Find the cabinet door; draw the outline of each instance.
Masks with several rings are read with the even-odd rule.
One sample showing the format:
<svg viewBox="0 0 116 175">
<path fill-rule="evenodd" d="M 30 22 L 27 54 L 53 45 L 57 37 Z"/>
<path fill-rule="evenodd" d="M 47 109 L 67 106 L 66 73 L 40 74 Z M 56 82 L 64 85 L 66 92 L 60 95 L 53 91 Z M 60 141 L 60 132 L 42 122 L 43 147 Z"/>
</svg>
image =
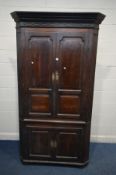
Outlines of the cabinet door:
<svg viewBox="0 0 116 175">
<path fill-rule="evenodd" d="M 73 128 L 72 130 L 70 129 L 66 129 L 60 130 L 56 132 L 56 160 L 67 161 L 76 161 L 80 160 L 82 152 L 83 142 L 83 138 L 82 136 L 83 132 L 83 128 Z"/>
<path fill-rule="evenodd" d="M 29 123 L 24 126 L 22 134 L 23 136 L 22 151 L 23 159 L 37 160 L 41 160 L 66 161 L 78 161 L 83 159 L 84 153 L 82 156 L 82 150 L 83 150 L 85 145 L 86 145 L 84 134 L 85 134 L 85 126 L 74 126 L 71 124 L 72 126 L 64 124 L 58 124 L 50 125 L 45 122 L 41 123 L 43 124 L 36 123 L 38 124 Z"/>
<path fill-rule="evenodd" d="M 87 73 L 85 62 L 86 64 L 85 54 L 87 57 L 86 47 L 87 49 L 87 39 L 86 35 L 87 31 L 79 29 L 66 29 L 64 33 L 64 29 L 42 29 L 34 28 L 32 29 L 24 29 L 24 35 L 25 39 L 23 44 L 22 42 L 22 57 L 20 58 L 19 71 L 19 79 L 20 101 L 20 108 L 22 112 L 22 116 L 27 117 L 32 119 L 40 117 L 44 118 L 48 117 L 67 118 L 82 119 L 81 111 L 86 111 L 85 109 L 83 110 L 82 107 L 87 108 L 85 102 L 89 98 L 85 98 L 87 93 L 83 91 L 85 87 L 84 80 L 87 76 L 84 74 Z M 82 103 L 84 102 L 85 106 Z M 83 92 L 85 93 L 83 96 Z"/>
<path fill-rule="evenodd" d="M 54 150 L 52 149 L 53 137 L 53 133 L 51 129 L 52 128 L 43 127 L 31 124 L 26 124 L 26 127 L 24 127 L 24 131 L 23 135 L 24 139 L 23 154 L 24 158 L 32 160 L 52 160 L 53 156 L 53 152 Z M 25 136 L 24 134 L 25 132 Z"/>
<path fill-rule="evenodd" d="M 85 33 L 83 32 L 78 33 L 78 29 L 77 32 L 71 32 L 59 33 L 57 36 L 57 51 L 56 56 L 57 54 L 56 63 L 56 71 L 57 91 L 57 115 L 58 117 L 62 117 L 75 118 L 80 119 L 81 109 L 81 96 L 83 92 L 82 91 L 82 77 L 84 66 L 85 46 Z"/>
<path fill-rule="evenodd" d="M 23 110 L 23 116 L 27 118 L 36 118 L 39 116 L 41 117 L 52 116 L 53 110 L 54 101 L 53 96 L 53 89 L 52 74 L 54 66 L 53 65 L 53 59 L 55 52 L 55 43 L 56 43 L 55 39 L 56 37 L 54 33 L 50 32 L 45 32 L 40 29 L 36 28 L 32 28 L 34 29 L 26 29 L 26 31 L 24 31 L 25 40 L 23 41 L 25 42 L 24 46 L 23 59 L 22 61 L 23 65 L 21 71 L 21 85 L 22 87 L 19 94 L 23 94 L 23 102 L 21 103 Z"/>
</svg>

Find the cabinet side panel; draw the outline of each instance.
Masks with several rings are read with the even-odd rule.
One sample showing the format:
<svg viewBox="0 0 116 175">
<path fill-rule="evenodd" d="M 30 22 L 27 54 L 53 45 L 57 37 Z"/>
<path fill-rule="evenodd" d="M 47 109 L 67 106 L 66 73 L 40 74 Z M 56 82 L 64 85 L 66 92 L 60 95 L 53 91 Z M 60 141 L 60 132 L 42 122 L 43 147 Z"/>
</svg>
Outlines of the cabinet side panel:
<svg viewBox="0 0 116 175">
<path fill-rule="evenodd" d="M 17 44 L 17 69 L 18 85 L 18 95 L 19 111 L 19 129 L 20 145 L 20 156 L 22 160 L 22 157 L 27 157 L 27 151 L 26 153 L 24 149 L 26 142 L 24 129 L 23 131 L 24 126 L 23 128 L 23 123 L 21 121 L 23 116 L 24 106 L 24 97 L 25 99 L 24 91 L 23 86 L 24 88 L 24 70 L 25 62 L 24 64 L 25 52 L 25 38 L 24 33 L 22 28 L 16 28 Z"/>
<path fill-rule="evenodd" d="M 92 29 L 91 28 L 86 36 L 86 50 L 84 58 L 83 66 L 82 83 L 82 87 L 83 91 L 82 96 L 82 108 L 81 112 L 82 116 L 85 116 L 85 121 L 90 122 L 91 120 L 92 106 L 93 96 L 94 82 L 95 68 L 96 62 L 96 58 L 97 42 L 98 30 Z"/>
</svg>

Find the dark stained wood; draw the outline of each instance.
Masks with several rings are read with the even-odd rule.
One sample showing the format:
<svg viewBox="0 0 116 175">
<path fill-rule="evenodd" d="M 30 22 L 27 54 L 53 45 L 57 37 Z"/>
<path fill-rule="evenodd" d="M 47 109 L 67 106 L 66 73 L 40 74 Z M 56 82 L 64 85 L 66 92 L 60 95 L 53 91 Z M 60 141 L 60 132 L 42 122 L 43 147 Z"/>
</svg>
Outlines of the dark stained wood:
<svg viewBox="0 0 116 175">
<path fill-rule="evenodd" d="M 57 133 L 56 140 L 56 144 L 57 148 L 56 153 L 56 159 L 60 159 L 67 160 L 65 159 L 72 160 L 77 160 L 79 159 L 80 149 L 81 148 L 79 148 L 81 139 L 80 134 L 79 132 L 63 131 L 61 131 Z"/>
<path fill-rule="evenodd" d="M 58 53 L 59 62 L 57 63 L 61 64 L 59 66 L 60 68 L 59 73 L 60 71 L 59 80 L 59 88 L 62 89 L 80 89 L 80 83 L 81 77 L 80 79 L 81 69 L 81 62 L 84 50 L 83 49 L 83 35 L 78 33 L 72 34 L 72 32 L 73 31 L 69 30 L 70 33 L 59 34 L 58 37 L 58 49 L 57 53 Z M 67 51 L 68 49 L 68 53 Z"/>
<path fill-rule="evenodd" d="M 50 135 L 48 131 L 44 131 L 32 130 L 30 134 L 29 132 L 29 138 L 30 136 L 29 140 L 30 142 L 29 146 L 30 144 L 30 149 L 29 156 L 34 157 L 34 156 L 38 157 L 36 156 L 41 157 L 51 157 L 50 154 L 51 156 L 50 149 L 50 138 L 49 134 Z"/>
<path fill-rule="evenodd" d="M 51 161 L 56 161 L 54 162 L 61 161 L 73 162 L 72 163 L 76 161 L 81 161 L 81 158 L 84 157 L 82 146 L 84 144 L 85 140 L 83 136 L 83 134 L 85 134 L 88 124 L 80 123 L 81 124 L 72 122 L 68 123 L 59 123 L 53 122 L 55 123 L 50 122 L 46 123 L 46 120 L 45 120 L 38 122 L 26 122 L 25 124 L 24 131 L 26 132 L 26 136 L 25 137 L 27 141 L 25 147 L 23 147 L 25 153 L 27 151 L 29 161 L 30 160 L 34 159 L 35 160 L 46 160 L 46 158 Z"/>
<path fill-rule="evenodd" d="M 106 15 L 100 14 L 102 13 L 92 12 L 82 12 L 78 13 L 74 12 L 54 12 L 32 12 L 19 11 L 15 12 L 12 12 L 11 15 L 13 17 L 17 24 L 17 27 L 37 27 L 70 27 L 87 28 L 98 28 L 100 23 L 101 23 L 105 16 Z"/>
<path fill-rule="evenodd" d="M 32 87 L 36 87 L 47 88 L 51 86 L 51 70 L 50 72 L 49 67 L 51 67 L 51 62 L 53 46 L 52 39 L 51 39 L 47 36 L 39 36 L 34 33 L 35 36 L 29 36 L 28 41 L 29 41 L 28 45 L 30 53 L 29 54 L 30 58 L 31 70 L 31 82 L 30 86 Z"/>
<path fill-rule="evenodd" d="M 30 105 L 31 112 L 50 112 L 51 110 L 51 103 L 50 99 L 48 95 L 32 95 L 31 98 L 31 107 Z"/>
<path fill-rule="evenodd" d="M 94 78 L 96 57 L 98 30 L 99 25 L 105 17 L 102 13 L 75 13 L 41 12 L 12 12 L 12 16 L 16 22 L 17 30 L 17 54 L 18 76 L 19 100 L 20 141 L 21 157 L 22 161 L 28 163 L 53 163 L 82 166 L 88 163 L 89 155 L 90 129 L 91 122 L 92 104 L 93 96 Z"/>
<path fill-rule="evenodd" d="M 59 99 L 59 113 L 75 114 L 80 114 L 80 97 L 76 96 L 72 95 L 74 96 L 70 95 L 66 96 L 68 95 L 61 95 Z"/>
</svg>

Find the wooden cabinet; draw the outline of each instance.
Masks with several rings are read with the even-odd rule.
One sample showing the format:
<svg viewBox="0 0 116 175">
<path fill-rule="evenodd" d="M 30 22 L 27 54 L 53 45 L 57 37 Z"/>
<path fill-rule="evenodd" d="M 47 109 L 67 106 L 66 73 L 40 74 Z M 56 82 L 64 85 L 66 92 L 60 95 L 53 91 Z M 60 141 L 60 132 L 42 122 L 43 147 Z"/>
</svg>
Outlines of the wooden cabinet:
<svg viewBox="0 0 116 175">
<path fill-rule="evenodd" d="M 23 162 L 30 163 L 55 163 L 73 165 L 83 165 L 88 164 L 91 115 L 92 107 L 93 91 L 95 67 L 98 29 L 99 25 L 104 18 L 104 15 L 100 13 L 67 13 L 33 12 L 12 12 L 12 16 L 16 22 L 17 40 L 18 85 L 19 89 L 19 110 L 21 158 Z"/>
</svg>

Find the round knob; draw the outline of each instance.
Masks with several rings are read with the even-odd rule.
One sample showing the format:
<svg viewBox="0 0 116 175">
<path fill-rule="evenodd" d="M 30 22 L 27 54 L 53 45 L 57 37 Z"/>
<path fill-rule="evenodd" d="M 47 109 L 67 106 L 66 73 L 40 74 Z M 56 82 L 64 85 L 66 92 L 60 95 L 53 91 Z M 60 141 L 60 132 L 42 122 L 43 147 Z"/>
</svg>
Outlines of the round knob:
<svg viewBox="0 0 116 175">
<path fill-rule="evenodd" d="M 66 67 L 62 68 L 65 70 L 66 70 Z"/>
<path fill-rule="evenodd" d="M 59 58 L 54 59 L 57 61 L 59 61 Z"/>
<path fill-rule="evenodd" d="M 33 60 L 32 62 L 31 60 L 31 64 L 34 64 Z"/>
</svg>

